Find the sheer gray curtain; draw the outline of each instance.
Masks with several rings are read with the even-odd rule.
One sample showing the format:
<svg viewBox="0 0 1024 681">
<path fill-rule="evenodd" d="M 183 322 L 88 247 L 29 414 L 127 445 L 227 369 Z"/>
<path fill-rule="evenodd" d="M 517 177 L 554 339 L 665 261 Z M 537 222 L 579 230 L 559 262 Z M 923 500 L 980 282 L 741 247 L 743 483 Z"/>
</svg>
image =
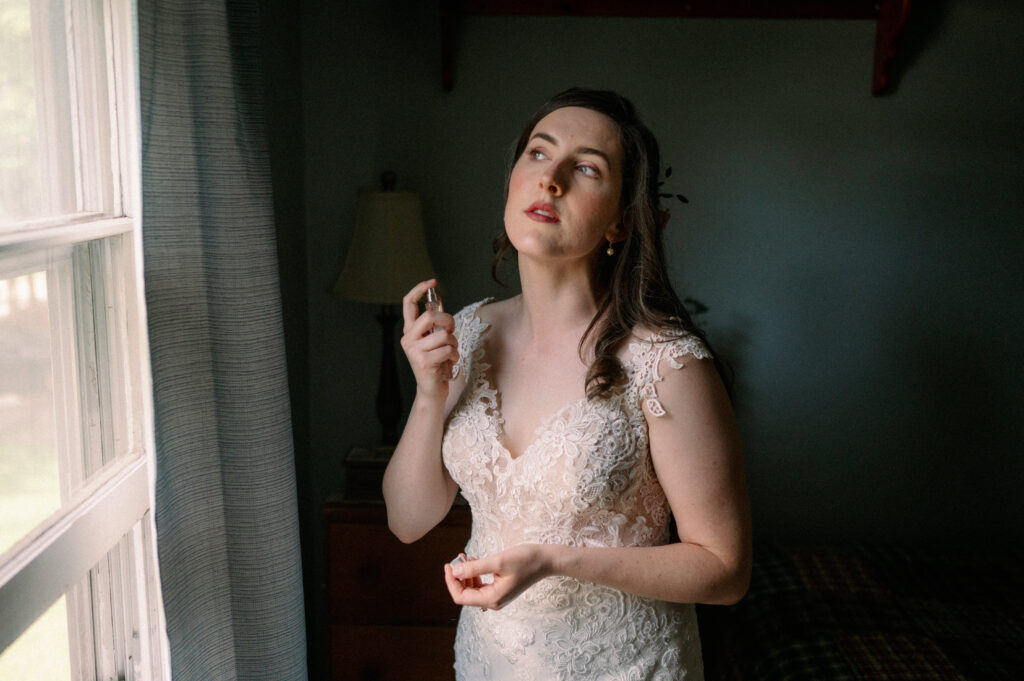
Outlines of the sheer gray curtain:
<svg viewBox="0 0 1024 681">
<path fill-rule="evenodd" d="M 142 125 L 143 249 L 153 375 L 157 453 L 156 517 L 161 575 L 174 681 L 254 679 L 281 681 L 306 679 L 305 635 L 295 480 L 267 148 L 265 143 L 258 33 L 258 3 L 254 0 L 138 0 L 140 85 Z"/>
</svg>

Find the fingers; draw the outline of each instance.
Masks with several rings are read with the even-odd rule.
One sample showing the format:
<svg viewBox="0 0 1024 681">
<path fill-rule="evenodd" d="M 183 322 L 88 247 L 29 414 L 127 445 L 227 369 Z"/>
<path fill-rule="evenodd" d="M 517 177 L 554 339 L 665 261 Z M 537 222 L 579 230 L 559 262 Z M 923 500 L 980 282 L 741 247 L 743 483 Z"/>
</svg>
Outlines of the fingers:
<svg viewBox="0 0 1024 681">
<path fill-rule="evenodd" d="M 474 557 L 467 557 L 465 553 L 459 553 L 458 558 L 445 566 L 445 573 L 446 583 L 454 602 L 465 605 L 476 605 L 485 596 L 479 592 L 486 586 L 479 576 L 467 576 L 462 573 L 465 566 L 476 561 Z M 461 578 L 456 573 L 462 574 Z"/>
<path fill-rule="evenodd" d="M 434 333 L 430 333 L 420 337 L 410 334 L 406 335 L 401 338 L 401 343 L 403 347 L 407 352 L 414 349 L 420 352 L 426 353 L 434 351 L 440 348 L 446 348 L 457 351 L 458 343 L 457 339 L 454 334 L 449 331 L 441 329 Z M 451 359 L 446 356 L 445 359 Z"/>
<path fill-rule="evenodd" d="M 452 568 L 452 574 L 461 582 L 463 587 L 474 587 L 479 588 L 481 583 L 479 578 L 471 578 L 459 577 L 462 573 L 463 567 L 466 563 L 472 560 L 477 560 L 473 556 L 468 556 L 464 553 L 460 553 L 458 559 L 451 562 Z"/>
<path fill-rule="evenodd" d="M 451 376 L 452 367 L 459 361 L 458 341 L 454 334 L 454 317 L 439 310 L 427 310 L 421 313 L 419 303 L 428 289 L 437 284 L 437 279 L 433 278 L 419 283 L 404 296 L 402 304 L 404 327 L 400 344 L 416 377 L 418 394 L 441 397 L 447 394 L 441 384 L 447 383 Z"/>
<path fill-rule="evenodd" d="M 454 601 L 458 603 L 462 593 L 466 587 L 462 583 L 461 581 L 454 576 L 452 566 L 449 564 L 445 564 L 444 571 L 445 583 Z"/>
<path fill-rule="evenodd" d="M 403 335 L 417 339 L 422 337 L 443 331 L 451 334 L 454 330 L 454 317 L 451 315 L 442 311 L 423 311 L 415 320 L 411 325 L 403 327 Z"/>
<path fill-rule="evenodd" d="M 419 301 L 430 287 L 436 286 L 437 280 L 433 278 L 421 282 L 412 288 L 403 298 L 402 307 L 405 333 L 407 333 L 419 315 Z"/>
<path fill-rule="evenodd" d="M 405 351 L 410 364 L 415 374 L 419 375 L 436 373 L 446 366 L 450 366 L 457 362 L 459 358 L 457 342 L 452 335 L 445 338 L 435 339 L 431 337 L 425 338 L 418 341 L 408 341 L 403 336 L 402 346 Z"/>
<path fill-rule="evenodd" d="M 444 329 L 450 332 L 454 329 L 454 318 L 442 310 L 435 311 L 425 311 L 421 314 L 419 310 L 419 302 L 429 288 L 437 285 L 437 279 L 430 279 L 419 283 L 404 296 L 402 302 L 403 326 L 403 335 L 412 334 L 418 338 L 436 328 Z"/>
<path fill-rule="evenodd" d="M 503 604 L 499 598 L 498 591 L 496 585 L 481 584 L 478 578 L 471 580 L 458 578 L 454 575 L 452 566 L 446 563 L 444 567 L 445 582 L 453 602 L 460 605 L 481 607 L 485 609 L 500 610 Z"/>
<path fill-rule="evenodd" d="M 484 574 L 492 574 L 498 571 L 498 567 L 495 563 L 495 559 L 490 555 L 485 558 L 470 558 L 455 568 L 455 576 L 464 581 L 480 577 Z"/>
<path fill-rule="evenodd" d="M 461 565 L 470 560 L 475 560 L 471 557 L 467 557 L 465 553 L 460 552 L 458 556 L 461 560 L 457 562 L 453 561 L 451 564 L 453 569 L 453 576 L 460 568 L 456 568 L 457 565 Z M 469 579 L 460 579 L 459 581 L 462 583 L 463 587 L 479 587 L 479 580 Z"/>
</svg>

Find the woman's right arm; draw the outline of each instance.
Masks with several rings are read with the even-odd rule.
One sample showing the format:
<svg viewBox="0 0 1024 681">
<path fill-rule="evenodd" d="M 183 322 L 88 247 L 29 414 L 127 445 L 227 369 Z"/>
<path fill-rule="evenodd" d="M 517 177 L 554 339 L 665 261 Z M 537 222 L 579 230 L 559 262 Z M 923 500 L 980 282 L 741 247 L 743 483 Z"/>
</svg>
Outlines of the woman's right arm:
<svg viewBox="0 0 1024 681">
<path fill-rule="evenodd" d="M 457 381 L 449 380 L 450 370 L 458 360 L 458 346 L 454 331 L 454 317 L 442 311 L 419 313 L 419 301 L 430 287 L 437 283 L 434 279 L 419 283 L 403 299 L 403 333 L 401 344 L 416 378 L 416 395 L 403 433 L 387 467 L 383 481 L 383 493 L 386 504 L 389 528 L 402 542 L 409 543 L 422 537 L 445 517 L 450 509 L 458 489 L 442 463 L 441 446 L 445 416 L 457 398 L 465 379 L 461 375 Z"/>
</svg>

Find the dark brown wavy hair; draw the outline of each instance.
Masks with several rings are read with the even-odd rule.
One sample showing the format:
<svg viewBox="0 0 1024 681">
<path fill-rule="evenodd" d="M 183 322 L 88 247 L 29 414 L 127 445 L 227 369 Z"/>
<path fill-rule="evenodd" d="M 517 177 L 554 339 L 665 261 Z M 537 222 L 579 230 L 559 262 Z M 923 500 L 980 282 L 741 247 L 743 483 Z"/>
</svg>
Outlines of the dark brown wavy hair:
<svg viewBox="0 0 1024 681">
<path fill-rule="evenodd" d="M 666 267 L 659 207 L 658 181 L 660 158 L 657 140 L 640 119 L 633 104 L 626 98 L 612 91 L 571 88 L 556 95 L 543 104 L 525 125 L 513 148 L 506 171 L 505 192 L 506 201 L 512 167 L 524 152 L 534 128 L 541 119 L 561 107 L 581 107 L 603 114 L 615 123 L 623 153 L 621 207 L 626 238 L 615 246 L 615 255 L 608 256 L 601 250 L 596 262 L 595 292 L 598 300 L 598 310 L 580 341 L 581 358 L 588 338 L 595 334 L 594 357 L 586 378 L 586 392 L 589 399 L 607 396 L 626 379 L 625 371 L 616 354 L 639 325 L 663 331 L 669 338 L 692 334 L 707 344 L 706 334 L 698 328 L 671 285 Z M 516 251 L 503 229 L 493 241 L 495 256 L 491 271 L 495 280 L 504 285 L 498 276 L 499 265 Z M 715 364 L 727 387 L 726 372 L 716 353 Z"/>
</svg>

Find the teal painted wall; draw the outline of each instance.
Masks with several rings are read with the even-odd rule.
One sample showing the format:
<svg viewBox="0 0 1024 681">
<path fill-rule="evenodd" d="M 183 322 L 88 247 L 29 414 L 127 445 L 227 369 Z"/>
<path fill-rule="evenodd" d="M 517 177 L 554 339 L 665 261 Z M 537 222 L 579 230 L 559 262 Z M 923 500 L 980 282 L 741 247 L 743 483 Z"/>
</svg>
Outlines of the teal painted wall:
<svg viewBox="0 0 1024 681">
<path fill-rule="evenodd" d="M 617 89 L 633 98 L 662 143 L 663 158 L 675 169 L 668 187 L 689 196 L 689 206 L 674 205 L 667 235 L 673 277 L 681 292 L 709 305 L 704 321 L 720 352 L 734 365 L 757 538 L 795 541 L 1020 542 L 1024 539 L 1024 351 L 1024 132 L 1024 7 L 977 0 L 944 3 L 905 40 L 911 58 L 896 94 L 879 99 L 869 95 L 875 24 L 863 21 L 612 19 L 466 17 L 459 30 L 454 91 L 441 92 L 440 41 L 435 3 L 309 1 L 303 6 L 301 44 L 302 117 L 304 174 L 308 387 L 308 460 L 301 466 L 307 562 L 322 560 L 319 514 L 324 499 L 341 490 L 343 453 L 379 437 L 372 403 L 376 387 L 378 332 L 372 309 L 333 299 L 326 292 L 342 265 L 359 186 L 372 186 L 385 168 L 397 171 L 400 188 L 417 191 L 423 200 L 429 248 L 450 309 L 503 291 L 489 279 L 491 238 L 500 225 L 505 151 L 529 113 L 550 94 L 573 84 Z M 311 563 L 312 584 L 322 587 L 320 568 Z M 404 374 L 406 400 L 413 394 L 410 375 Z"/>
</svg>

